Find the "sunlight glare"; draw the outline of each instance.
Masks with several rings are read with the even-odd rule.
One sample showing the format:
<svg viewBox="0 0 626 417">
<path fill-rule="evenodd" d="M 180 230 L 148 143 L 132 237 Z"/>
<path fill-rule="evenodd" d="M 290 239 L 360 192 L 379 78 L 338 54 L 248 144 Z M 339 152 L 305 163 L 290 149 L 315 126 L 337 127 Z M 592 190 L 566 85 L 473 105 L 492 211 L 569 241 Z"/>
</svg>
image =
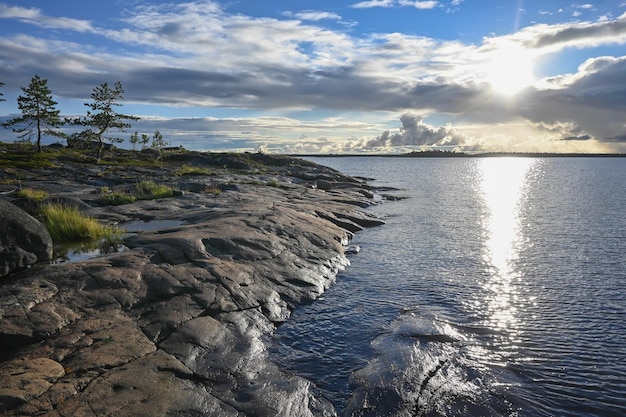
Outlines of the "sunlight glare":
<svg viewBox="0 0 626 417">
<path fill-rule="evenodd" d="M 486 240 L 485 245 L 485 260 L 491 267 L 491 277 L 486 286 L 492 295 L 487 301 L 492 323 L 497 327 L 508 327 L 515 321 L 516 313 L 514 300 L 517 294 L 515 287 L 516 276 L 513 264 L 517 257 L 518 244 L 521 239 L 519 220 L 520 205 L 525 191 L 527 174 L 532 164 L 532 160 L 524 158 L 486 158 L 481 161 L 482 187 L 483 200 L 488 213 L 485 223 Z"/>
<path fill-rule="evenodd" d="M 499 50 L 485 65 L 485 71 L 487 80 L 495 92 L 505 95 L 513 95 L 534 83 L 535 79 L 533 74 L 534 68 L 532 56 L 527 52 L 521 48 L 513 47 Z"/>
</svg>

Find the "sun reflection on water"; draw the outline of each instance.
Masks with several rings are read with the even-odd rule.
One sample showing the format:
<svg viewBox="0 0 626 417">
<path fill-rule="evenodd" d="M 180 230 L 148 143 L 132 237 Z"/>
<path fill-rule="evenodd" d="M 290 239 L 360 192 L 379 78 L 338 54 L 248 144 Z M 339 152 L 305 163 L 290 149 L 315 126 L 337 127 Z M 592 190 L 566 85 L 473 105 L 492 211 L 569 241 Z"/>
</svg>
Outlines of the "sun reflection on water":
<svg viewBox="0 0 626 417">
<path fill-rule="evenodd" d="M 516 326 L 516 310 L 519 282 L 521 278 L 515 271 L 514 262 L 518 256 L 517 252 L 518 244 L 522 238 L 520 230 L 519 215 L 521 202 L 526 189 L 526 182 L 533 160 L 528 158 L 485 158 L 480 162 L 481 182 L 480 188 L 487 213 L 484 222 L 484 230 L 486 234 L 484 260 L 489 267 L 489 278 L 485 284 L 485 289 L 488 295 L 486 301 L 490 324 L 496 328 L 513 330 Z"/>
</svg>

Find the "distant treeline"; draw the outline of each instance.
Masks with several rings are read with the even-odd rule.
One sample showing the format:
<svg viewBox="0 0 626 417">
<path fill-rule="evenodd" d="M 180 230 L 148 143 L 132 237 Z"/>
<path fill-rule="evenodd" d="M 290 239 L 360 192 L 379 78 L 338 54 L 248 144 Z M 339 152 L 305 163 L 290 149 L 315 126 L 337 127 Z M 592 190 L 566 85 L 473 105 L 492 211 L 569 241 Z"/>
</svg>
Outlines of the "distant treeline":
<svg viewBox="0 0 626 417">
<path fill-rule="evenodd" d="M 515 152 L 498 152 L 476 153 L 468 153 L 456 151 L 442 150 L 426 150 L 422 151 L 414 151 L 402 154 L 388 154 L 384 153 L 368 154 L 300 154 L 292 156 L 305 157 L 387 157 L 410 158 L 466 158 L 489 157 L 530 157 L 534 158 L 557 157 L 626 157 L 626 154 L 604 153 L 569 153 Z"/>
<path fill-rule="evenodd" d="M 429 150 L 415 151 L 405 154 L 398 155 L 404 157 L 465 157 L 470 156 L 469 154 L 462 152 L 447 150 L 440 150 L 434 149 L 436 150 Z"/>
<path fill-rule="evenodd" d="M 530 157 L 534 158 L 549 157 L 626 157 L 626 154 L 606 153 L 572 153 L 530 152 L 491 152 L 487 153 L 465 154 L 463 156 L 472 157 Z"/>
<path fill-rule="evenodd" d="M 586 153 L 562 153 L 540 152 L 497 152 L 475 153 L 469 154 L 469 153 L 445 150 L 427 150 L 423 151 L 414 151 L 409 153 L 396 155 L 400 157 L 473 157 L 471 158 L 480 157 L 531 157 L 535 158 L 542 157 L 613 157 L 621 157 L 626 156 L 626 154 L 610 154 L 604 153 L 600 154 Z"/>
</svg>

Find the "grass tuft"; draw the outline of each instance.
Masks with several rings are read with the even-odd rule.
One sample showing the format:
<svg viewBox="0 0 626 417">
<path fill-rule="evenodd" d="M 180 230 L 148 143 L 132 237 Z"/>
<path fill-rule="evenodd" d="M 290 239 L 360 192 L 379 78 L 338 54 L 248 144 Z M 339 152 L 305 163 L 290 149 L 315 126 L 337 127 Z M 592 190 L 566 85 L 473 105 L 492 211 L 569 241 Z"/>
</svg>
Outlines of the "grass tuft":
<svg viewBox="0 0 626 417">
<path fill-rule="evenodd" d="M 172 197 L 175 191 L 169 186 L 158 184 L 152 181 L 141 181 L 135 185 L 134 193 L 130 194 L 125 192 L 116 191 L 112 191 L 107 187 L 102 187 L 100 190 L 101 195 L 95 200 L 98 204 L 105 205 L 118 205 L 131 203 L 137 200 L 143 200 L 163 198 Z"/>
<path fill-rule="evenodd" d="M 136 199 L 136 197 L 125 193 L 119 192 L 112 192 L 110 193 L 104 194 L 99 197 L 95 200 L 98 204 L 103 205 L 108 205 L 112 206 L 133 203 Z"/>
<path fill-rule="evenodd" d="M 118 229 L 103 225 L 96 220 L 82 214 L 78 209 L 57 204 L 47 204 L 42 207 L 42 215 L 46 226 L 54 242 L 71 242 L 85 240 L 113 239 L 117 235 L 122 232 Z"/>
<path fill-rule="evenodd" d="M 137 183 L 135 188 L 138 194 L 138 199 L 153 199 L 171 197 L 173 196 L 173 190 L 171 187 L 150 181 L 142 181 Z"/>
<path fill-rule="evenodd" d="M 18 191 L 18 196 L 24 198 L 30 202 L 39 203 L 43 202 L 49 195 L 46 191 L 41 190 L 37 190 L 30 188 L 26 188 Z"/>
<path fill-rule="evenodd" d="M 207 168 L 197 167 L 185 164 L 183 164 L 180 168 L 175 171 L 175 175 L 179 176 L 192 175 L 209 175 L 210 173 L 208 169 Z"/>
</svg>

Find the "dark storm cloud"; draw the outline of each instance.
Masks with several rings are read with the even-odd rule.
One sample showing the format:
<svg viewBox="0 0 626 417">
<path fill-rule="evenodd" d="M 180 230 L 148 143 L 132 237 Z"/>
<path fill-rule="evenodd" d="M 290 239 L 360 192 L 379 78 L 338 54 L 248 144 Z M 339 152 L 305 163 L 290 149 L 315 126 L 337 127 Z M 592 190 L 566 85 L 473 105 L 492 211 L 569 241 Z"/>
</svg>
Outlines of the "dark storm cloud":
<svg viewBox="0 0 626 417">
<path fill-rule="evenodd" d="M 520 114 L 532 121 L 549 123 L 564 122 L 576 123 L 580 130 L 573 135 L 567 133 L 562 137 L 583 137 L 588 134 L 600 141 L 615 142 L 617 138 L 623 137 L 626 127 L 626 58 L 601 57 L 596 59 L 589 60 L 580 67 L 578 74 L 560 82 L 567 83 L 563 87 L 555 89 L 535 90 L 525 97 L 525 101 L 519 108 Z"/>
<path fill-rule="evenodd" d="M 155 68 L 144 68 L 132 71 L 124 75 L 124 82 L 129 86 L 127 98 L 134 101 L 162 103 L 171 105 L 201 103 L 206 102 L 208 98 L 230 99 L 242 95 L 249 94 L 250 91 L 242 87 L 251 84 L 250 74 L 232 74 L 220 72 L 195 70 L 194 69 L 159 67 Z"/>
<path fill-rule="evenodd" d="M 622 134 L 624 135 L 619 135 L 607 138 L 605 138 L 606 143 L 607 142 L 626 143 L 626 134 Z"/>
<path fill-rule="evenodd" d="M 590 45 L 597 42 L 600 39 L 612 39 L 617 42 L 626 35 L 626 14 L 622 14 L 617 20 L 605 21 L 590 24 L 588 23 L 577 23 L 566 25 L 558 25 L 551 29 L 546 30 L 544 34 L 540 34 L 529 42 L 529 46 L 533 48 L 544 48 L 557 45 L 570 44 L 585 44 Z"/>
<path fill-rule="evenodd" d="M 571 136 L 563 138 L 560 140 L 571 141 L 569 140 L 576 141 L 584 141 L 591 140 L 592 138 L 590 135 L 586 134 L 579 136 Z"/>
<path fill-rule="evenodd" d="M 439 83 L 421 83 L 416 85 L 408 92 L 407 97 L 409 102 L 405 108 L 430 108 L 439 111 L 449 113 L 461 113 L 466 112 L 472 108 L 483 93 L 482 88 L 474 84 L 456 84 L 440 80 Z"/>
</svg>

